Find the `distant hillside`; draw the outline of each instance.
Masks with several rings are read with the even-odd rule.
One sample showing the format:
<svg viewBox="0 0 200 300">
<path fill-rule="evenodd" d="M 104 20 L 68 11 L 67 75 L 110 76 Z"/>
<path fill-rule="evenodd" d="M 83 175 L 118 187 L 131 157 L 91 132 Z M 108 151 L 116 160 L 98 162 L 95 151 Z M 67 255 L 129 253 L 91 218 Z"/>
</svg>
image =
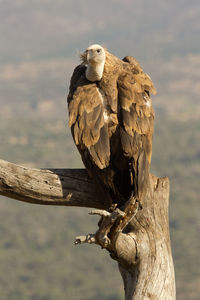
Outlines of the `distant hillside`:
<svg viewBox="0 0 200 300">
<path fill-rule="evenodd" d="M 134 1 L 126 0 L 97 1 L 93 2 L 89 0 L 83 1 L 46 0 L 46 1 L 25 0 L 15 1 L 10 0 L 6 1 L 0 1 L 0 13 L 1 23 L 0 34 L 1 38 L 0 55 L 0 62 L 23 61 L 73 56 L 76 51 L 84 48 L 90 43 L 98 42 L 106 44 L 112 51 L 121 56 L 131 53 L 139 58 L 152 59 L 163 57 L 167 58 L 178 55 L 185 55 L 189 52 L 194 53 L 198 53 L 200 48 L 199 29 L 200 31 L 200 2 L 197 0 L 186 1 L 188 0 L 167 1 L 149 0 Z"/>
<path fill-rule="evenodd" d="M 67 107 L 66 100 L 70 78 L 74 68 L 79 62 L 79 58 L 77 54 L 76 56 L 72 58 L 37 61 L 8 63 L 0 64 L 1 71 L 0 76 L 0 106 L 1 104 L 0 116 L 4 118 L 22 117 L 43 118 L 47 119 L 54 118 L 67 119 Z M 166 61 L 163 59 L 141 63 L 143 68 L 152 78 L 157 89 L 157 94 L 153 99 L 154 106 L 158 113 L 162 113 L 169 114 L 178 119 L 200 118 L 200 104 L 199 100 L 200 88 L 200 55 L 188 54 L 187 56 L 179 57 L 174 57 Z"/>
<path fill-rule="evenodd" d="M 110 51 L 118 56 L 133 55 L 138 59 L 144 69 L 152 78 L 159 93 L 152 98 L 156 114 L 153 148 L 152 173 L 161 176 L 169 176 L 171 184 L 170 205 L 170 226 L 175 266 L 178 300 L 199 300 L 200 288 L 199 192 L 200 160 L 199 142 L 200 138 L 200 84 L 200 38 L 200 0 L 181 0 L 173 1 L 143 0 L 79 1 L 50 0 L 42 1 L 35 0 L 5 1 L 1 0 L 0 5 L 0 16 L 1 20 L 0 33 L 0 136 L 1 142 L 0 157 L 19 164 L 37 167 L 82 167 L 81 159 L 72 141 L 70 131 L 67 126 L 67 111 L 66 98 L 71 74 L 74 68 L 79 62 L 79 52 L 85 49 L 89 43 L 97 42 L 107 46 Z M 72 244 L 74 236 L 95 231 L 97 220 L 87 216 L 88 210 L 82 209 L 33 206 L 1 198 L 0 203 L 0 282 L 1 298 L 7 300 L 62 300 L 66 299 L 81 300 L 123 300 L 122 283 L 115 263 L 103 252 L 95 247 L 85 246 L 76 249 Z"/>
</svg>

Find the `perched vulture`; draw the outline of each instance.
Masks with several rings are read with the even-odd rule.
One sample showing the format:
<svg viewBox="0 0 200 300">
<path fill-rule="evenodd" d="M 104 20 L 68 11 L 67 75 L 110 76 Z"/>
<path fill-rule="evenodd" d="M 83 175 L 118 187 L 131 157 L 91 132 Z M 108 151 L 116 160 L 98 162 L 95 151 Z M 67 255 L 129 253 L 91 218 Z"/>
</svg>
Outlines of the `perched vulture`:
<svg viewBox="0 0 200 300">
<path fill-rule="evenodd" d="M 104 47 L 96 44 L 87 48 L 81 56 L 82 63 L 75 68 L 71 79 L 68 98 L 69 118 L 69 125 L 71 129 L 74 141 L 81 155 L 84 164 L 89 174 L 95 181 L 99 189 L 99 196 L 104 202 L 107 201 L 108 207 L 115 203 L 121 208 L 133 195 L 139 202 L 141 197 L 145 191 L 148 179 L 152 150 L 152 142 L 154 115 L 150 93 L 155 93 L 156 91 L 150 77 L 144 72 L 135 58 L 128 56 L 121 60 L 107 51 Z"/>
</svg>

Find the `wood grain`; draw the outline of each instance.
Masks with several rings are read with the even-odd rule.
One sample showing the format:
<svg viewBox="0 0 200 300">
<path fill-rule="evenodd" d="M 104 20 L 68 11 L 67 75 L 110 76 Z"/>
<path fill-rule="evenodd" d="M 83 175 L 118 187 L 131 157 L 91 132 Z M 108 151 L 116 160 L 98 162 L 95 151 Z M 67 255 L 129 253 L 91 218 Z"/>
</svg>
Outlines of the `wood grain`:
<svg viewBox="0 0 200 300">
<path fill-rule="evenodd" d="M 111 239 L 112 253 L 111 257 L 118 262 L 120 272 L 123 279 L 125 291 L 125 300 L 176 300 L 174 270 L 170 241 L 168 217 L 169 185 L 168 178 L 159 178 L 153 175 L 150 175 L 147 192 L 144 197 L 142 203 L 143 207 L 131 221 L 125 230 L 121 232 Z M 102 201 L 98 200 L 95 185 L 88 176 L 86 170 L 82 169 L 35 169 L 19 166 L 0 159 L 0 194 L 14 199 L 36 204 L 90 207 L 101 209 L 106 209 L 106 203 Z"/>
<path fill-rule="evenodd" d="M 89 178 L 85 169 L 34 169 L 21 166 L 2 160 L 0 160 L 0 194 L 14 199 L 34 204 L 51 205 L 76 206 L 98 208 L 106 208 L 102 198 L 102 204 L 97 198 L 97 194 L 94 183 Z"/>
</svg>

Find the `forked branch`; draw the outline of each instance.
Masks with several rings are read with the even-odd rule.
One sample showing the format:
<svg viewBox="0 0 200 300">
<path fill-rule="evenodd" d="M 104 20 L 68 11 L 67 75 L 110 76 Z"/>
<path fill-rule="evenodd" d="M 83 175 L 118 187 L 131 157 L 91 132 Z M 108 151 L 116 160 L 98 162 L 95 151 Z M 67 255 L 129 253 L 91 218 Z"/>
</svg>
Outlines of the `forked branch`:
<svg viewBox="0 0 200 300">
<path fill-rule="evenodd" d="M 105 203 L 97 198 L 97 192 L 94 184 L 87 174 L 86 170 L 81 169 L 50 169 L 50 170 L 26 168 L 1 160 L 0 161 L 0 194 L 18 200 L 38 204 L 89 207 L 98 209 L 91 213 L 100 215 L 99 229 L 94 234 L 90 234 L 76 239 L 76 243 L 95 243 L 107 249 L 110 253 L 112 258 L 118 261 L 119 267 L 124 283 L 126 300 L 160 299 L 165 300 L 175 300 L 175 285 L 173 263 L 171 252 L 168 222 L 168 213 L 169 183 L 167 178 L 158 178 L 152 175 L 150 177 L 147 193 L 142 202 L 142 210 L 140 210 L 139 204 L 133 197 L 122 212 L 114 206 L 112 211 L 107 211 L 108 207 Z"/>
</svg>

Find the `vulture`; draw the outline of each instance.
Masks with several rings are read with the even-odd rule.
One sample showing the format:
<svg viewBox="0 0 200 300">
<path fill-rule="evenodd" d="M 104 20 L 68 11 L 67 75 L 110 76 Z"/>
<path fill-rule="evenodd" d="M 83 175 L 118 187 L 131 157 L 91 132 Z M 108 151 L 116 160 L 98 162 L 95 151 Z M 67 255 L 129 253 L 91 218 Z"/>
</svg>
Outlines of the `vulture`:
<svg viewBox="0 0 200 300">
<path fill-rule="evenodd" d="M 108 52 L 108 50 L 100 45 L 95 44 L 88 47 L 80 57 L 82 62 L 75 68 L 71 78 L 68 97 L 69 123 L 74 141 L 81 155 L 82 160 L 90 177 L 94 180 L 98 188 L 98 197 L 110 207 L 114 204 L 120 208 L 124 206 L 131 197 L 135 197 L 139 202 L 147 187 L 152 151 L 152 141 L 154 117 L 154 111 L 152 105 L 151 94 L 157 93 L 151 79 L 143 70 L 135 58 L 131 56 L 126 56 L 122 60 Z"/>
</svg>

